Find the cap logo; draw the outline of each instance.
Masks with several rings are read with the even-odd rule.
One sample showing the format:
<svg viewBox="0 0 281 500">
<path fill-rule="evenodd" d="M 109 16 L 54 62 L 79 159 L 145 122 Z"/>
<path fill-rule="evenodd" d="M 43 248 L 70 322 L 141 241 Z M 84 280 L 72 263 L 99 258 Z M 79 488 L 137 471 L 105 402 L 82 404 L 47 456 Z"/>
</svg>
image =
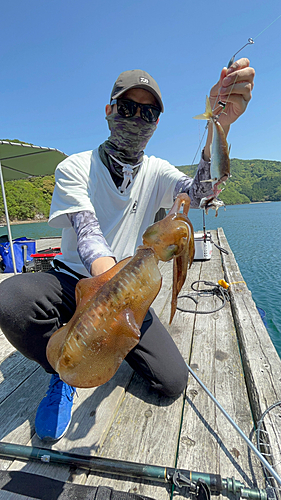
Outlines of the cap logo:
<svg viewBox="0 0 281 500">
<path fill-rule="evenodd" d="M 148 78 L 142 77 L 139 78 L 140 83 L 147 84 L 149 84 L 150 83 Z"/>
</svg>

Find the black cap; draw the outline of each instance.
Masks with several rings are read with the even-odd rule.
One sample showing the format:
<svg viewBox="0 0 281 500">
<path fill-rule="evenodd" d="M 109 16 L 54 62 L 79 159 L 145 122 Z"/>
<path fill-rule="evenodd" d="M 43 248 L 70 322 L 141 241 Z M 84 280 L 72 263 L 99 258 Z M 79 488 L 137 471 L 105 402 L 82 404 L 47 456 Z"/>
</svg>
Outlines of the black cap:
<svg viewBox="0 0 281 500">
<path fill-rule="evenodd" d="M 111 100 L 115 99 L 119 97 L 125 92 L 130 89 L 135 88 L 141 88 L 146 90 L 152 93 L 157 100 L 160 106 L 162 112 L 164 112 L 164 108 L 161 93 L 159 87 L 155 80 L 146 72 L 141 70 L 129 70 L 121 73 L 114 84 L 113 89 L 111 95 Z"/>
</svg>

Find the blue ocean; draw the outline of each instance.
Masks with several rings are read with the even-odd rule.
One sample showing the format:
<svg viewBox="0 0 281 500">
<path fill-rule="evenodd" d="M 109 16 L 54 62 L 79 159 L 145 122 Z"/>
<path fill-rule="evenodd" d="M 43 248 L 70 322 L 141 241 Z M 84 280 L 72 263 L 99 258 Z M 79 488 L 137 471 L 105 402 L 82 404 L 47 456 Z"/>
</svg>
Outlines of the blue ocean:
<svg viewBox="0 0 281 500">
<path fill-rule="evenodd" d="M 222 227 L 237 261 L 244 279 L 252 293 L 253 298 L 257 306 L 266 312 L 267 330 L 281 358 L 281 310 L 279 292 L 281 277 L 281 202 L 274 202 L 270 203 L 263 203 L 229 206 L 220 209 L 216 218 L 213 209 L 205 217 L 206 230 L 216 229 Z M 45 223 L 30 223 L 11 226 L 13 238 L 24 236 L 34 239 L 44 237 L 59 236 L 62 231 L 51 228 Z M 189 215 L 195 231 L 203 230 L 203 210 L 191 210 Z M 0 236 L 7 233 L 6 227 L 0 227 Z"/>
<path fill-rule="evenodd" d="M 212 209 L 205 217 L 206 229 L 210 230 L 222 227 L 238 264 L 243 277 L 252 293 L 253 298 L 257 306 L 265 311 L 268 332 L 281 358 L 281 310 L 279 292 L 281 273 L 281 202 L 273 202 L 271 203 L 263 203 L 229 206 L 219 209 L 217 219 Z M 194 225 L 195 232 L 203 228 L 202 210 L 192 210 L 189 217 Z"/>
</svg>

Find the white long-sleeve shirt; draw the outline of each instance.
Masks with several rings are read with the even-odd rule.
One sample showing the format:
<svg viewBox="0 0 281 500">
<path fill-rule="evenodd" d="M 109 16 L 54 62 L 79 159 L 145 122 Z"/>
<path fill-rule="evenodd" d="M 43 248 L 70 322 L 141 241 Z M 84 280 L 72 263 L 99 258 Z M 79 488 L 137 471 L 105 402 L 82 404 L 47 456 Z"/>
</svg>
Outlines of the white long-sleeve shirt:
<svg viewBox="0 0 281 500">
<path fill-rule="evenodd" d="M 89 247 L 94 242 L 92 262 L 99 256 L 114 255 L 117 261 L 134 254 L 136 247 L 142 243 L 142 234 L 149 225 L 153 223 L 156 212 L 161 208 L 171 208 L 176 186 L 179 191 L 187 191 L 191 198 L 191 202 L 194 207 L 198 207 L 201 197 L 205 196 L 209 188 L 208 183 L 199 182 L 209 178 L 209 163 L 202 160 L 199 164 L 197 174 L 193 180 L 185 176 L 177 169 L 166 161 L 153 157 L 144 156 L 143 162 L 138 173 L 123 194 L 117 189 L 108 170 L 101 161 L 97 150 L 72 155 L 59 164 L 56 170 L 56 184 L 53 196 L 50 214 L 49 223 L 52 227 L 59 227 L 63 228 L 60 260 L 74 271 L 85 276 L 89 276 L 89 258 L 85 259 L 83 264 L 77 250 L 79 243 L 77 239 L 78 229 L 68 215 L 80 212 L 90 212 L 98 223 L 92 234 L 101 233 L 105 239 L 106 243 L 102 249 L 102 240 L 98 238 L 89 239 Z"/>
</svg>

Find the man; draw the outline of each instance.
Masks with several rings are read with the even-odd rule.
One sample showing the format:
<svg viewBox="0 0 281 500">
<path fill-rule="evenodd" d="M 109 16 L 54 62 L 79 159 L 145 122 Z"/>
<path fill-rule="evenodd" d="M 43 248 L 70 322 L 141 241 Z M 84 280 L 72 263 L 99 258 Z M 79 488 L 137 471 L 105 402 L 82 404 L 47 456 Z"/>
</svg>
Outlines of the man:
<svg viewBox="0 0 281 500">
<path fill-rule="evenodd" d="M 56 184 L 53 196 L 49 222 L 51 226 L 63 228 L 61 249 L 63 254 L 54 260 L 54 268 L 46 273 L 20 274 L 1 283 L 0 325 L 5 335 L 14 346 L 27 357 L 36 361 L 52 375 L 49 390 L 38 407 L 35 423 L 36 434 L 43 440 L 57 440 L 64 435 L 71 421 L 71 411 L 75 389 L 62 382 L 47 361 L 46 348 L 50 336 L 64 323 L 68 322 L 75 310 L 75 285 L 80 278 L 99 275 L 114 266 L 119 260 L 134 254 L 136 248 L 141 242 L 142 233 L 152 223 L 159 207 L 170 208 L 176 195 L 183 190 L 191 197 L 191 206 L 198 207 L 201 198 L 210 194 L 210 183 L 199 182 L 210 178 L 210 148 L 212 133 L 210 128 L 205 148 L 194 179 L 190 179 L 164 160 L 144 155 L 144 149 L 157 127 L 160 115 L 164 110 L 160 89 L 154 79 L 144 71 L 135 70 L 122 73 L 115 82 L 109 103 L 106 107 L 106 115 L 111 135 L 98 149 L 70 156 L 56 168 Z M 140 342 L 126 357 L 127 362 L 157 390 L 170 397 L 174 397 L 181 393 L 187 383 L 187 367 L 174 342 L 151 308 L 142 324 Z M 224 114 L 219 119 L 227 135 L 230 126 L 245 110 L 250 99 L 253 86 L 254 72 L 247 59 L 240 59 L 229 69 L 223 68 L 219 82 L 211 90 L 210 98 L 212 107 L 218 99 L 227 103 Z"/>
</svg>

